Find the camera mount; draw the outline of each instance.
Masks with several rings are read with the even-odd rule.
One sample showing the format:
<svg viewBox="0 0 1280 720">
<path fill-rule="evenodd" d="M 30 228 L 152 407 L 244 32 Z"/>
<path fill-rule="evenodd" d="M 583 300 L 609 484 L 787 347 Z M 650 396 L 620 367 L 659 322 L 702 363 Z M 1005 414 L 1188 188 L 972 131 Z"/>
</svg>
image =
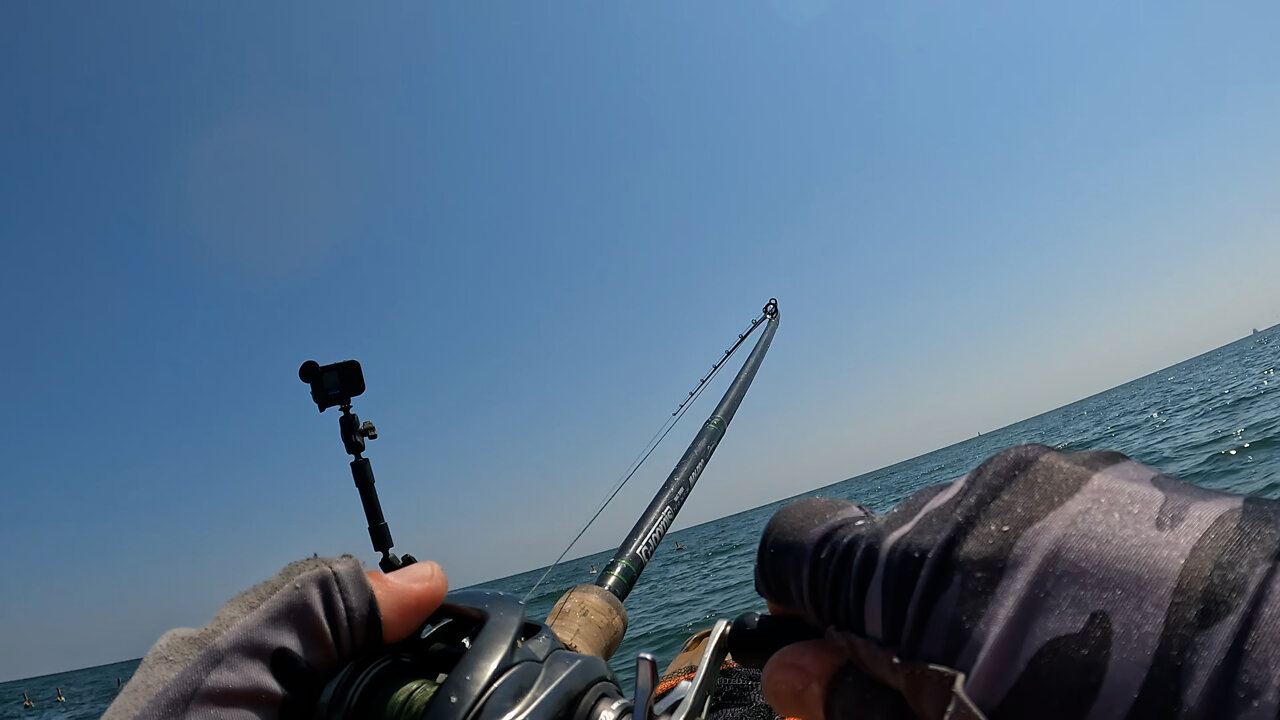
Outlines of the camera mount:
<svg viewBox="0 0 1280 720">
<path fill-rule="evenodd" d="M 299 370 L 299 378 L 311 387 L 311 395 L 320 412 L 336 405 L 341 411 L 339 425 L 345 451 L 354 458 L 350 464 L 353 478 L 359 494 L 368 525 L 368 530 L 374 549 L 382 555 L 379 566 L 386 573 L 417 561 L 409 553 L 399 557 L 391 551 L 394 543 L 387 523 L 383 515 L 370 462 L 362 456 L 366 449 L 366 441 L 378 438 L 376 428 L 371 421 L 361 422 L 359 416 L 352 412 L 351 400 L 365 391 L 365 385 L 361 367 L 357 361 L 350 360 L 323 366 L 310 360 L 303 363 Z"/>
</svg>

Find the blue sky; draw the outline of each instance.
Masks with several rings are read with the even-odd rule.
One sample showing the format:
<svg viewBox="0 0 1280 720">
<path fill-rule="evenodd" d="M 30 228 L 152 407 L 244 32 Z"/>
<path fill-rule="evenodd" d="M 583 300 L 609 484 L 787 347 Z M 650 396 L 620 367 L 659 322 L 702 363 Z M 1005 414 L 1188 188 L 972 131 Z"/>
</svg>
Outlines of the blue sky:
<svg viewBox="0 0 1280 720">
<path fill-rule="evenodd" d="M 361 359 L 370 389 L 356 407 L 382 431 L 369 450 L 398 548 L 440 560 L 458 586 L 549 563 L 661 422 L 770 295 L 779 297 L 783 325 L 757 382 L 677 526 L 687 526 L 843 479 L 1069 403 L 1280 321 L 1280 174 L 1278 8 L 1270 2 L 1220 8 L 1191 3 L 917 5 L 783 2 L 414 4 L 352 9 L 336 3 L 253 5 L 6 3 L 0 9 L 0 297 L 6 309 L 1 534 L 7 569 L 0 577 L 0 680 L 137 657 L 168 627 L 202 625 L 224 599 L 305 554 L 371 553 L 331 412 L 317 415 L 295 373 L 301 360 Z M 692 435 L 682 427 L 578 548 L 582 554 L 615 544 Z"/>
</svg>

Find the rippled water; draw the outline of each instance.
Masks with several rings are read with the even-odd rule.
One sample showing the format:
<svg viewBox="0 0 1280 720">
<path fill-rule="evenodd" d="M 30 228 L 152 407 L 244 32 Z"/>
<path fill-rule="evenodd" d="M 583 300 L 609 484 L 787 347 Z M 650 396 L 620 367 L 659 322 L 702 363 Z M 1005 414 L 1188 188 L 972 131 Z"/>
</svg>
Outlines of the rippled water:
<svg viewBox="0 0 1280 720">
<path fill-rule="evenodd" d="M 140 661 L 135 659 L 117 663 L 4 683 L 0 683 L 0 718 L 49 719 L 85 720 L 99 717 L 117 694 L 117 678 L 127 683 Z M 22 695 L 25 691 L 35 704 L 33 709 L 24 709 Z M 55 702 L 57 688 L 62 690 L 66 703 Z"/>
<path fill-rule="evenodd" d="M 955 479 L 994 453 L 1017 443 L 1039 442 L 1066 450 L 1115 449 L 1172 475 L 1207 487 L 1280 498 L 1280 381 L 1275 372 L 1280 363 L 1280 325 L 1169 368 L 1064 407 L 966 441 L 799 496 L 830 496 L 859 501 L 877 510 L 887 509 L 923 486 Z M 761 528 L 783 501 L 670 534 L 659 549 L 627 603 L 631 622 L 627 637 L 612 663 L 625 687 L 631 682 L 635 653 L 653 652 L 665 663 L 691 633 L 710 626 L 716 617 L 731 617 L 761 605 L 751 585 L 754 550 Z M 115 695 L 115 677 L 128 678 L 138 663 L 134 661 L 0 684 L 0 718 L 96 718 Z M 592 580 L 588 567 L 604 568 L 613 550 L 566 562 L 551 573 L 529 605 L 529 616 L 543 618 L 560 595 L 571 586 Z M 543 572 L 542 568 L 482 585 L 523 595 Z M 20 693 L 29 691 L 38 704 L 34 711 L 22 711 Z M 61 687 L 69 702 L 53 703 L 54 687 Z M 689 548 L 675 551 L 675 539 Z"/>
</svg>

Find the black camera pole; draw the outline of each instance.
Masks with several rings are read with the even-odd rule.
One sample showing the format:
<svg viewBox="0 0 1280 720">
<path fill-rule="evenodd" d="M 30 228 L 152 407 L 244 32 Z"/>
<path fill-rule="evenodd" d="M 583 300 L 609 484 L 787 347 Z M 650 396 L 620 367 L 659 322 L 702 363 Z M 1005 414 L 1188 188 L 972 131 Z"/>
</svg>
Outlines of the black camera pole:
<svg viewBox="0 0 1280 720">
<path fill-rule="evenodd" d="M 351 399 L 363 393 L 366 388 L 359 362 L 351 360 L 324 366 L 310 360 L 303 363 L 299 370 L 299 379 L 311 386 L 311 396 L 321 412 L 330 407 L 338 406 L 342 414 L 338 420 L 345 452 L 353 456 L 350 466 L 368 524 L 368 530 L 374 549 L 382 555 L 379 566 L 386 573 L 417 561 L 407 553 L 398 558 L 392 551 L 393 540 L 380 505 L 370 461 L 362 456 L 366 446 L 366 439 L 377 439 L 377 432 L 372 422 L 362 422 L 352 410 Z"/>
<path fill-rule="evenodd" d="M 350 464 L 353 478 L 360 497 L 368 525 L 369 534 L 375 550 L 383 555 L 378 566 L 386 573 L 417 561 L 407 553 L 401 559 L 391 552 L 394 542 L 382 511 L 376 489 L 374 475 L 369 460 L 361 455 L 365 449 L 365 439 L 377 439 L 377 432 L 372 422 L 361 423 L 358 415 L 351 412 L 351 404 L 341 404 L 340 428 L 345 450 L 354 457 Z"/>
</svg>

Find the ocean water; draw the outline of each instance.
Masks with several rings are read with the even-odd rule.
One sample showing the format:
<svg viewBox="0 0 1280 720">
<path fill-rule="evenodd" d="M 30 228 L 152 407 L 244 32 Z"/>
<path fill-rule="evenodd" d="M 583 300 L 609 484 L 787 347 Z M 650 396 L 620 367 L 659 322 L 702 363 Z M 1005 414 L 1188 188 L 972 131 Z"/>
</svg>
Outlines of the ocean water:
<svg viewBox="0 0 1280 720">
<path fill-rule="evenodd" d="M 1065 450 L 1114 449 L 1181 479 L 1207 487 L 1274 498 L 1280 496 L 1280 375 L 1280 325 L 1080 401 L 960 443 L 796 497 L 823 496 L 855 500 L 882 512 L 924 486 L 957 478 L 1000 449 L 1035 441 Z M 752 588 L 752 568 L 756 541 L 769 516 L 789 499 L 669 534 L 627 602 L 630 621 L 628 633 L 612 664 L 625 688 L 633 681 L 635 655 L 644 650 L 668 662 L 691 633 L 711 626 L 715 619 L 762 607 Z M 0 718 L 96 718 L 114 697 L 117 677 L 127 680 L 139 662 L 132 661 L 0 684 Z M 589 567 L 604 568 L 613 550 L 568 561 L 555 569 L 529 601 L 529 616 L 543 619 L 559 596 L 572 585 L 593 580 Z M 524 595 L 546 568 L 541 568 L 480 586 Z M 34 710 L 21 709 L 24 690 L 38 703 Z M 62 687 L 67 703 L 53 703 L 54 687 Z M 677 552 L 676 540 L 688 548 Z"/>
<path fill-rule="evenodd" d="M 117 680 L 127 682 L 139 664 L 138 658 L 117 663 L 9 682 L 0 684 L 0 718 L 49 719 L 87 720 L 100 717 L 117 693 Z M 24 691 L 35 704 L 35 708 L 25 709 L 23 704 Z M 57 688 L 60 688 L 66 701 L 62 703 L 55 702 Z"/>
</svg>

